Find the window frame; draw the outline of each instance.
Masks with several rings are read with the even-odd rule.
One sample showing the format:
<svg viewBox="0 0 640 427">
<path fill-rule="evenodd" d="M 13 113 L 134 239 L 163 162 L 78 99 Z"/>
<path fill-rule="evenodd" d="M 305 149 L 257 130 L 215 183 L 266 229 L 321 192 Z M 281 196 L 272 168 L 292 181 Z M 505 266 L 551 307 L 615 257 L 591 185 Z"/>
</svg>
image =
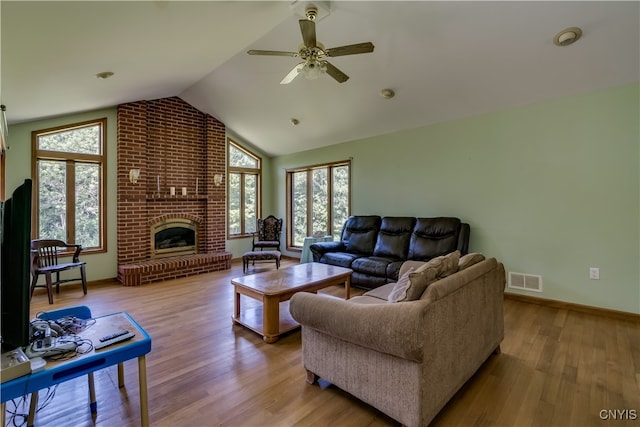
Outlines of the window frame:
<svg viewBox="0 0 640 427">
<path fill-rule="evenodd" d="M 75 164 L 97 164 L 99 168 L 99 204 L 100 210 L 99 219 L 100 223 L 98 232 L 100 244 L 96 247 L 83 247 L 83 253 L 102 253 L 107 251 L 107 212 L 106 197 L 107 149 L 106 145 L 107 135 L 107 117 L 91 120 L 32 131 L 32 149 L 31 174 L 34 186 L 32 209 L 32 239 L 44 238 L 39 235 L 39 212 L 40 188 L 38 166 L 39 160 L 50 161 L 65 161 L 66 167 L 66 187 L 65 191 L 66 197 L 66 243 L 75 244 L 75 230 L 76 226 L 75 215 Z M 99 129 L 99 138 L 100 154 L 77 153 L 39 149 L 38 137 L 97 125 Z M 70 251 L 61 253 L 65 255 L 71 255 Z"/>
<path fill-rule="evenodd" d="M 286 248 L 290 251 L 302 251 L 302 247 L 293 245 L 293 186 L 293 177 L 294 173 L 307 172 L 307 185 L 306 189 L 307 195 L 312 194 L 312 189 L 313 181 L 311 177 L 314 170 L 323 169 L 327 169 L 327 207 L 328 211 L 327 220 L 327 232 L 332 235 L 334 231 L 332 228 L 333 220 L 333 205 L 334 193 L 333 195 L 332 168 L 348 166 L 348 185 L 347 216 L 351 215 L 352 181 L 352 174 L 351 159 L 307 166 L 292 168 L 286 170 L 286 227 L 287 231 L 286 236 Z M 312 219 L 313 197 L 307 197 L 307 236 L 312 235 L 313 222 Z"/>
<path fill-rule="evenodd" d="M 256 204 L 256 218 L 262 218 L 262 167 L 263 163 L 262 158 L 250 150 L 242 146 L 228 136 L 227 141 L 227 228 L 226 226 L 227 239 L 231 240 L 250 237 L 255 233 L 246 233 L 245 202 L 245 183 L 246 175 L 255 175 L 256 179 Z M 230 180 L 229 178 L 232 173 L 237 173 L 241 175 L 240 184 L 240 233 L 231 234 L 230 207 L 231 198 L 230 194 Z M 236 149 L 257 160 L 258 168 L 250 168 L 230 165 L 231 161 L 230 151 L 232 146 Z"/>
</svg>

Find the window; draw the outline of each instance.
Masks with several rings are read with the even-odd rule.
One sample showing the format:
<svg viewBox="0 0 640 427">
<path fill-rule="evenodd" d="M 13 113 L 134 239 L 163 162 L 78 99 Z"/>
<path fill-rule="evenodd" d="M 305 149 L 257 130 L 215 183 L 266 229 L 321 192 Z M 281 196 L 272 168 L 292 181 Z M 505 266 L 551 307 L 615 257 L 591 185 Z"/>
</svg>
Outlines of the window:
<svg viewBox="0 0 640 427">
<path fill-rule="evenodd" d="M 34 232 L 37 238 L 59 239 L 69 243 L 81 244 L 85 250 L 106 251 L 105 233 L 104 176 L 106 158 L 104 144 L 105 138 L 106 118 L 52 129 L 36 131 L 32 132 L 33 158 L 32 174 L 34 178 L 35 212 L 34 216 L 36 223 Z"/>
<path fill-rule="evenodd" d="M 339 239 L 342 227 L 350 214 L 350 160 L 328 164 L 287 170 L 287 246 L 291 248 L 302 248 L 305 236 L 332 235 L 335 241 Z"/>
<path fill-rule="evenodd" d="M 243 237 L 256 231 L 256 223 L 261 211 L 261 158 L 241 147 L 229 138 L 228 140 L 228 229 L 228 238 Z"/>
</svg>

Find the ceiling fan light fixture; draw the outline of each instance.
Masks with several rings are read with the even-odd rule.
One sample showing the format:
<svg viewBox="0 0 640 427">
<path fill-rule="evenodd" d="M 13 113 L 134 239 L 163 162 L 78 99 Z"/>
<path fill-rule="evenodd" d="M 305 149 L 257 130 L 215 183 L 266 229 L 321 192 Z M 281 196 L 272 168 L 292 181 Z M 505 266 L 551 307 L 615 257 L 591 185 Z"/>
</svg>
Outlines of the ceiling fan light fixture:
<svg viewBox="0 0 640 427">
<path fill-rule="evenodd" d="M 318 78 L 322 76 L 326 71 L 326 66 L 320 61 L 313 59 L 306 62 L 300 72 L 305 78 L 309 80 L 313 80 Z"/>
</svg>

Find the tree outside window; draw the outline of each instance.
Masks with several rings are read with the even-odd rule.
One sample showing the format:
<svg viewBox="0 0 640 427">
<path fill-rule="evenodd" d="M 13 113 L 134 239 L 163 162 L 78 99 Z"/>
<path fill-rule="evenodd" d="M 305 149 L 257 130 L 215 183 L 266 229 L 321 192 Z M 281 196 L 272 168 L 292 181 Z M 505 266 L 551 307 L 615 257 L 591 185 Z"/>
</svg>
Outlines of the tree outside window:
<svg viewBox="0 0 640 427">
<path fill-rule="evenodd" d="M 228 222 L 228 237 L 243 237 L 256 231 L 256 222 L 260 215 L 261 185 L 261 158 L 240 146 L 228 138 Z"/>
<path fill-rule="evenodd" d="M 35 194 L 34 215 L 36 222 L 35 233 L 37 238 L 57 239 L 70 243 L 81 244 L 85 250 L 106 250 L 104 227 L 104 177 L 105 151 L 104 147 L 106 119 L 102 119 L 32 132 L 32 142 L 34 155 L 33 174 Z"/>
<path fill-rule="evenodd" d="M 339 240 L 342 227 L 350 213 L 350 161 L 344 161 L 335 163 L 292 169 L 287 171 L 287 202 L 288 206 L 287 229 L 287 245 L 291 248 L 302 248 L 305 237 L 331 235 L 335 240 Z"/>
</svg>

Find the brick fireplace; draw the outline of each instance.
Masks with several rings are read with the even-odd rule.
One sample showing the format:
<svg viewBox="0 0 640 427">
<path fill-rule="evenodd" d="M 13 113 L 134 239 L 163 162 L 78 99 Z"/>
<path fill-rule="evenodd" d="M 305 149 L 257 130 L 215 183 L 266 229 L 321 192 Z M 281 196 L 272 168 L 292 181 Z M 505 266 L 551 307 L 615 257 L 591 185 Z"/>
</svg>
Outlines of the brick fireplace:
<svg viewBox="0 0 640 427">
<path fill-rule="evenodd" d="M 118 280 L 129 286 L 230 268 L 231 253 L 225 251 L 225 185 L 214 185 L 214 174 L 225 174 L 225 126 L 215 118 L 199 111 L 179 98 L 173 97 L 149 101 L 141 101 L 119 105 L 118 110 L 118 177 L 117 184 Z M 189 253 L 157 257 L 150 237 L 151 229 L 160 222 L 191 221 L 195 232 L 194 247 Z M 129 178 L 131 169 L 140 170 L 137 182 L 133 184 Z"/>
</svg>

